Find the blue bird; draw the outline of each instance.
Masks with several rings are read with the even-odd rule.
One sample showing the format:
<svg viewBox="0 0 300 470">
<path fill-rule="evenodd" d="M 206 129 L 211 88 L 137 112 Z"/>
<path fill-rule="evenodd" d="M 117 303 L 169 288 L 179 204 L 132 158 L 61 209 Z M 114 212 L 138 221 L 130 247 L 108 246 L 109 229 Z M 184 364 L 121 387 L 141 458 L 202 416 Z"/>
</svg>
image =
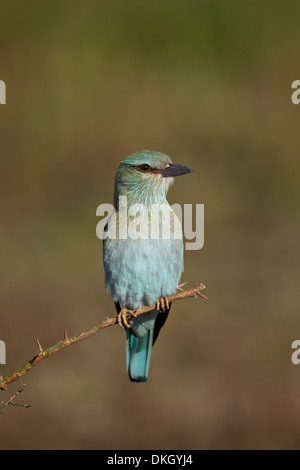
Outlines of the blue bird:
<svg viewBox="0 0 300 470">
<path fill-rule="evenodd" d="M 166 199 L 166 195 L 170 185 L 176 176 L 192 172 L 193 170 L 185 166 L 173 164 L 169 156 L 156 151 L 143 150 L 127 157 L 120 164 L 115 177 L 114 198 L 115 211 L 110 217 L 105 228 L 103 247 L 103 257 L 106 289 L 109 290 L 117 309 L 119 325 L 126 329 L 126 360 L 127 370 L 130 380 L 136 382 L 146 382 L 148 375 L 151 351 L 160 331 L 166 320 L 170 309 L 169 297 L 176 292 L 183 269 L 183 245 L 181 224 Z M 141 306 L 156 304 L 156 309 L 136 316 L 133 311 Z"/>
</svg>

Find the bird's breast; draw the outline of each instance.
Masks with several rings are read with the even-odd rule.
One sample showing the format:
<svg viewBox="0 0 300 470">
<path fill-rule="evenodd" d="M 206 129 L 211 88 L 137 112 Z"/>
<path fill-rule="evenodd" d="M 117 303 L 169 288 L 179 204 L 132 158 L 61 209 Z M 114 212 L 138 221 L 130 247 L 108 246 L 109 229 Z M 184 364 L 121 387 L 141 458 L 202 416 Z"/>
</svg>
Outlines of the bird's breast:
<svg viewBox="0 0 300 470">
<path fill-rule="evenodd" d="M 120 306 L 134 309 L 154 303 L 160 296 L 170 296 L 176 291 L 183 269 L 183 245 L 181 227 L 180 223 L 172 210 L 167 209 L 159 215 L 154 209 L 154 226 L 149 219 L 149 214 L 138 220 L 127 217 L 126 222 L 124 214 L 117 213 L 115 218 L 112 217 L 108 224 L 109 231 L 113 234 L 114 228 L 118 228 L 116 237 L 108 238 L 104 240 L 103 254 L 106 286 L 109 290 L 114 301 L 119 302 Z M 129 232 L 125 238 L 124 225 L 129 229 L 132 221 L 131 227 L 133 235 Z M 172 222 L 171 229 L 165 217 L 169 214 Z M 145 228 L 138 237 L 139 228 Z"/>
</svg>

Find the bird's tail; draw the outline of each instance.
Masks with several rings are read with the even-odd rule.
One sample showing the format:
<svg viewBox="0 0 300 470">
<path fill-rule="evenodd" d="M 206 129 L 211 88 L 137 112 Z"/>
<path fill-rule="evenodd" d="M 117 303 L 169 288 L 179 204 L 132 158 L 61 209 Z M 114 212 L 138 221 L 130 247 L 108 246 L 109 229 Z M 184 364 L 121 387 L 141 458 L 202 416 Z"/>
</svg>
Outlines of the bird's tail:
<svg viewBox="0 0 300 470">
<path fill-rule="evenodd" d="M 150 329 L 143 337 L 138 337 L 133 333 L 131 329 L 127 329 L 126 332 L 127 336 L 126 347 L 126 352 L 127 370 L 129 377 L 131 381 L 140 382 L 146 382 L 147 380 L 150 362 L 152 346 L 153 342 L 153 329 Z"/>
</svg>

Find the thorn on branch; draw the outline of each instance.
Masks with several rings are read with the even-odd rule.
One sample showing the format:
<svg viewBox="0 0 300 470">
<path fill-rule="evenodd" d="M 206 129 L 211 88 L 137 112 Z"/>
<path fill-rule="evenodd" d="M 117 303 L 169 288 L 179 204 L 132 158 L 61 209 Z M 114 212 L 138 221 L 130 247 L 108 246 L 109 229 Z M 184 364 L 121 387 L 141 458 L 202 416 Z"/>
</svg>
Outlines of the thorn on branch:
<svg viewBox="0 0 300 470">
<path fill-rule="evenodd" d="M 37 346 L 38 344 L 39 354 L 42 354 L 43 352 L 43 351 L 40 341 L 39 342 L 38 338 L 36 338 Z"/>
<path fill-rule="evenodd" d="M 67 343 L 69 338 L 68 337 L 67 330 L 65 327 L 64 332 L 63 342 L 66 343 Z"/>
<path fill-rule="evenodd" d="M 183 292 L 184 290 L 181 288 L 189 282 L 187 281 L 182 283 L 178 286 L 177 290 L 179 290 Z"/>
</svg>

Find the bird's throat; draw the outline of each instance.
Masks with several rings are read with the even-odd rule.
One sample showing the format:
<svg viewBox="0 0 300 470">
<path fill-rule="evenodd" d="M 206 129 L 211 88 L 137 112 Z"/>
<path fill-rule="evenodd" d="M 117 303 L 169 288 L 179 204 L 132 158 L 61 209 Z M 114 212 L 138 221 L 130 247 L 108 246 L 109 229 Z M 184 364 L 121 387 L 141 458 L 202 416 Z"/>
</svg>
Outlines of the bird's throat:
<svg viewBox="0 0 300 470">
<path fill-rule="evenodd" d="M 159 179 L 147 184 L 131 185 L 119 185 L 117 189 L 115 186 L 114 199 L 114 205 L 117 212 L 121 206 L 120 201 L 126 201 L 127 207 L 129 207 L 135 204 L 141 204 L 146 206 L 150 208 L 154 204 L 168 204 L 166 197 L 166 195 L 170 185 L 173 183 L 173 178 L 161 178 Z"/>
</svg>

